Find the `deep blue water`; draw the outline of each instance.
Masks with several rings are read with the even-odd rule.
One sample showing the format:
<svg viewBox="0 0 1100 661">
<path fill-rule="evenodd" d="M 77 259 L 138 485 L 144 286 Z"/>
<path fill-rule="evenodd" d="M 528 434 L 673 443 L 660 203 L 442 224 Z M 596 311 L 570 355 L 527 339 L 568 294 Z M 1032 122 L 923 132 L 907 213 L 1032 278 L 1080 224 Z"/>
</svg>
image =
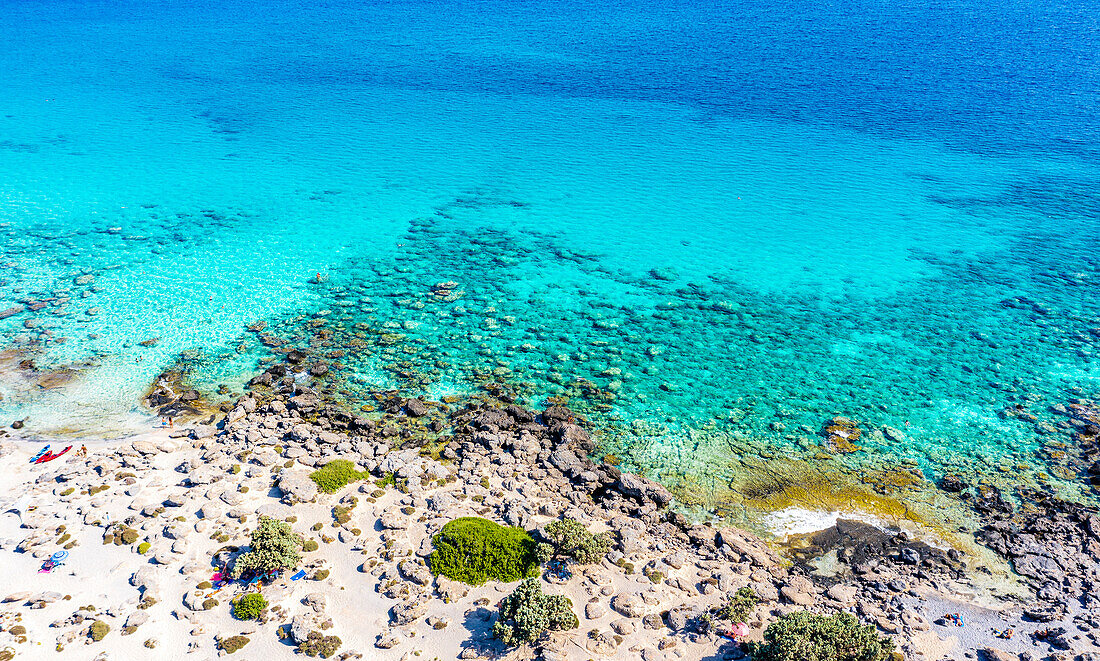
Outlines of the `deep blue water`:
<svg viewBox="0 0 1100 661">
<path fill-rule="evenodd" d="M 863 451 L 842 459 L 852 467 L 913 462 L 930 478 L 949 470 L 983 474 L 998 465 L 1029 479 L 1047 475 L 1034 453 L 1048 438 L 1032 425 L 998 415 L 1020 402 L 1048 421 L 1047 406 L 1097 392 L 1100 315 L 1100 18 L 1088 2 L 804 2 L 672 3 L 500 2 L 4 2 L 0 5 L 0 206 L 0 310 L 46 302 L 0 321 L 3 342 L 44 369 L 77 367 L 73 381 L 45 391 L 9 359 L 0 382 L 0 422 L 25 418 L 35 434 L 118 432 L 149 424 L 137 412 L 140 393 L 162 369 L 183 363 L 198 386 L 236 390 L 271 354 L 244 325 L 264 319 L 281 338 L 304 347 L 322 319 L 338 364 L 335 386 L 354 405 L 376 388 L 400 386 L 434 396 L 467 391 L 487 380 L 508 381 L 532 404 L 563 396 L 602 427 L 607 448 L 671 481 L 685 471 L 733 481 L 745 465 L 822 450 L 820 425 L 833 415 L 848 415 L 864 425 Z M 443 280 L 458 283 L 454 297 L 431 293 Z M 906 431 L 902 442 L 876 431 L 885 424 Z"/>
</svg>

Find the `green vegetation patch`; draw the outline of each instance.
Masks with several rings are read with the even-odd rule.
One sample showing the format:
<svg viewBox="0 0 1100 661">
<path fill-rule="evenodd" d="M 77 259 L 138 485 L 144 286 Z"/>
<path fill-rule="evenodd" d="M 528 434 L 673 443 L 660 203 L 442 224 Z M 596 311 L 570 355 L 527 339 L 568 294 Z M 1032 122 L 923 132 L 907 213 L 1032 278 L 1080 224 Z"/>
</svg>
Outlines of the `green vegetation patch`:
<svg viewBox="0 0 1100 661">
<path fill-rule="evenodd" d="M 758 603 L 758 596 L 752 588 L 748 587 L 742 587 L 736 593 L 729 595 L 726 604 L 721 607 L 716 611 L 716 615 L 720 618 L 730 620 L 737 623 L 746 622 Z"/>
<path fill-rule="evenodd" d="M 594 534 L 590 532 L 579 522 L 570 518 L 550 522 L 545 528 L 547 537 L 554 548 L 554 554 L 571 558 L 580 564 L 589 564 L 601 561 L 611 547 L 611 537 L 606 533 Z"/>
<path fill-rule="evenodd" d="M 250 593 L 242 596 L 234 601 L 232 609 L 232 613 L 237 619 L 244 620 L 252 620 L 258 618 L 268 606 L 267 600 L 260 593 Z"/>
<path fill-rule="evenodd" d="M 335 653 L 342 644 L 342 640 L 338 637 L 333 635 L 326 636 L 316 631 L 312 631 L 308 634 L 307 641 L 300 644 L 297 649 L 298 652 L 310 657 L 318 657 L 327 659 Z"/>
<path fill-rule="evenodd" d="M 90 625 L 89 636 L 93 641 L 100 641 L 109 633 L 110 627 L 107 623 L 101 620 L 97 620 Z"/>
<path fill-rule="evenodd" d="M 289 524 L 263 515 L 258 526 L 251 534 L 250 550 L 236 558 L 231 572 L 232 578 L 238 578 L 247 572 L 258 574 L 294 568 L 301 560 L 301 550 L 304 543 L 302 537 L 292 531 Z"/>
<path fill-rule="evenodd" d="M 229 638 L 220 640 L 218 643 L 218 648 L 225 651 L 229 654 L 232 654 L 239 650 L 249 643 L 250 639 L 241 635 L 237 635 Z"/>
<path fill-rule="evenodd" d="M 572 602 L 565 596 L 543 594 L 538 579 L 529 579 L 521 583 L 514 592 L 501 602 L 500 615 L 493 628 L 494 635 L 508 646 L 534 642 L 546 631 L 559 631 L 577 628 L 579 624 L 578 618 L 572 611 Z"/>
<path fill-rule="evenodd" d="M 536 543 L 525 531 L 517 527 L 506 527 L 486 519 L 477 517 L 463 517 L 445 524 L 440 532 L 433 537 L 434 550 L 427 560 L 431 571 L 471 585 L 480 585 L 491 579 L 507 583 L 537 574 Z"/>
<path fill-rule="evenodd" d="M 365 479 L 370 476 L 368 472 L 356 470 L 355 464 L 347 460 L 338 459 L 329 462 L 319 469 L 311 473 L 310 477 L 318 486 L 321 490 L 327 493 L 335 493 L 348 484 L 355 481 Z"/>
<path fill-rule="evenodd" d="M 879 637 L 874 626 L 860 624 L 854 616 L 848 613 L 841 613 L 831 616 L 824 616 L 802 611 L 784 615 L 768 626 L 764 633 L 764 641 L 756 646 L 752 654 L 753 661 L 888 661 L 894 650 L 894 644 L 889 638 Z"/>
</svg>

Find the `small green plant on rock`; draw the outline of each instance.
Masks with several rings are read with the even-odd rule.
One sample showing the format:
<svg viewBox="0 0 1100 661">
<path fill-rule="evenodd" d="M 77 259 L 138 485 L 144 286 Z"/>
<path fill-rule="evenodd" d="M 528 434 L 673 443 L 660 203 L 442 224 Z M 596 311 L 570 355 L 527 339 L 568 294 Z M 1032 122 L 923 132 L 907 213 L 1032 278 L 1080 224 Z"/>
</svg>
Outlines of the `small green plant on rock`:
<svg viewBox="0 0 1100 661">
<path fill-rule="evenodd" d="M 150 543 L 146 541 L 138 545 L 137 550 L 138 553 L 143 555 L 148 552 L 151 547 Z"/>
<path fill-rule="evenodd" d="M 250 550 L 236 558 L 231 571 L 232 578 L 238 578 L 246 572 L 261 574 L 273 571 L 292 569 L 301 561 L 301 550 L 304 544 L 301 536 L 293 533 L 289 524 L 263 515 L 258 526 L 251 534 Z"/>
<path fill-rule="evenodd" d="M 758 604 L 758 596 L 752 588 L 748 587 L 741 587 L 736 593 L 729 595 L 726 603 L 718 609 L 716 613 L 719 618 L 733 621 L 738 623 L 746 621 Z"/>
<path fill-rule="evenodd" d="M 332 511 L 334 520 L 334 525 L 342 525 L 350 521 L 351 517 L 350 508 L 339 506 L 335 506 Z"/>
<path fill-rule="evenodd" d="M 509 582 L 537 574 L 538 565 L 535 555 L 536 542 L 523 530 L 516 527 L 506 527 L 483 518 L 475 517 L 463 517 L 447 523 L 433 539 L 435 549 L 428 558 L 428 564 L 433 574 L 440 575 L 472 585 L 481 585 L 490 579 Z"/>
<path fill-rule="evenodd" d="M 267 600 L 260 593 L 250 593 L 242 596 L 234 601 L 232 609 L 233 616 L 241 620 L 252 620 L 258 618 L 268 606 Z"/>
<path fill-rule="evenodd" d="M 335 653 L 342 644 L 342 640 L 338 637 L 333 635 L 329 636 L 325 636 L 319 632 L 315 631 L 311 631 L 307 636 L 307 640 L 298 646 L 297 651 L 310 657 L 318 657 L 327 659 Z"/>
<path fill-rule="evenodd" d="M 600 561 L 607 553 L 611 545 L 611 539 L 606 533 L 596 534 L 591 533 L 579 522 L 573 519 L 567 518 L 550 522 L 546 527 L 546 534 L 550 542 L 554 547 L 555 554 L 572 558 L 579 564 L 589 564 Z"/>
<path fill-rule="evenodd" d="M 493 628 L 494 636 L 509 646 L 536 641 L 545 631 L 557 631 L 573 629 L 579 626 L 578 618 L 572 611 L 572 602 L 565 596 L 544 594 L 537 579 L 527 579 L 518 586 L 516 590 L 502 601 L 499 617 Z"/>
<path fill-rule="evenodd" d="M 369 473 L 357 470 L 351 461 L 338 459 L 329 462 L 319 469 L 311 473 L 310 477 L 318 486 L 321 490 L 327 493 L 334 493 L 338 491 L 349 483 L 369 477 Z"/>
<path fill-rule="evenodd" d="M 764 641 L 756 645 L 752 653 L 753 661 L 886 661 L 890 659 L 894 650 L 894 644 L 889 638 L 879 637 L 874 626 L 861 624 L 852 614 L 843 612 L 832 616 L 819 615 L 804 611 L 784 615 L 768 626 L 764 633 Z"/>
<path fill-rule="evenodd" d="M 103 639 L 110 632 L 110 626 L 105 622 L 101 620 L 96 620 L 90 625 L 89 632 L 89 636 L 92 640 L 97 642 Z"/>
<path fill-rule="evenodd" d="M 239 650 L 249 643 L 250 639 L 241 635 L 237 635 L 229 638 L 219 640 L 217 646 L 219 649 L 224 650 L 227 654 L 232 654 Z"/>
</svg>

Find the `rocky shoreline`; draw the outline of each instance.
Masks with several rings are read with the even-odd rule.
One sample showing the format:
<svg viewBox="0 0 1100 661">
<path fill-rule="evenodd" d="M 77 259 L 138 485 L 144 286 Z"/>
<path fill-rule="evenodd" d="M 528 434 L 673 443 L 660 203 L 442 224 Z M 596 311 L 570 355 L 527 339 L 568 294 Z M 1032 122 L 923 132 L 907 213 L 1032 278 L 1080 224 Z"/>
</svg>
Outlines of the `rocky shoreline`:
<svg viewBox="0 0 1100 661">
<path fill-rule="evenodd" d="M 1014 564 L 1031 598 L 1001 598 L 993 609 L 977 605 L 974 577 L 988 569 L 962 555 L 859 522 L 842 520 L 782 551 L 736 527 L 694 522 L 675 510 L 672 493 L 656 482 L 618 469 L 612 456 L 593 461 L 596 445 L 570 409 L 556 405 L 532 412 L 498 393 L 461 402 L 428 402 L 387 392 L 376 397 L 380 414 L 369 418 L 342 410 L 276 367 L 253 380 L 253 391 L 196 424 L 149 438 L 97 448 L 89 456 L 33 468 L 21 460 L 29 449 L 15 441 L 4 440 L 5 503 L 27 494 L 36 507 L 22 516 L 22 527 L 5 526 L 0 552 L 26 571 L 65 545 L 75 559 L 52 575 L 16 574 L 0 605 L 0 646 L 30 658 L 56 647 L 60 658 L 123 658 L 152 646 L 174 656 L 227 654 L 225 640 L 248 638 L 237 658 L 288 657 L 313 633 L 342 639 L 336 658 L 631 658 L 743 658 L 742 647 L 697 622 L 740 588 L 751 587 L 760 603 L 746 620 L 749 640 L 759 640 L 767 624 L 791 611 L 849 612 L 893 638 L 903 659 L 1100 659 L 1100 520 L 1094 510 L 1037 494 L 1020 494 L 1026 506 L 1013 506 L 994 489 L 978 488 L 972 501 L 984 520 L 976 539 Z M 491 636 L 493 606 L 511 587 L 493 583 L 475 588 L 430 573 L 425 563 L 436 531 L 460 516 L 479 516 L 535 532 L 564 515 L 613 538 L 612 549 L 600 563 L 542 575 L 545 592 L 569 596 L 581 627 L 547 635 L 537 645 L 508 650 Z M 286 520 L 317 549 L 305 554 L 306 580 L 281 579 L 262 589 L 271 606 L 258 621 L 241 623 L 228 614 L 228 594 L 211 596 L 209 580 L 220 563 L 236 554 L 260 515 Z M 373 476 L 330 495 L 320 491 L 309 472 L 335 459 L 346 459 Z M 113 644 L 95 641 L 94 621 L 108 625 Z M 195 397 L 159 399 L 157 404 L 193 407 Z M 94 585 L 94 604 L 75 594 L 85 580 Z M 85 554 L 104 572 L 79 565 Z M 962 628 L 942 616 L 961 613 Z"/>
</svg>

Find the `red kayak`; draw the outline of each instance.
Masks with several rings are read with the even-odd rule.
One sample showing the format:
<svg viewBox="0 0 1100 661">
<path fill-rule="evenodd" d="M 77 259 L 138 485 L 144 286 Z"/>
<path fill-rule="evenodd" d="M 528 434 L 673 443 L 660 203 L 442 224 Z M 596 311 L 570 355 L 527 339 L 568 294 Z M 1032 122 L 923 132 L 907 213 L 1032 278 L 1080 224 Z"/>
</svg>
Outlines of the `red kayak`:
<svg viewBox="0 0 1100 661">
<path fill-rule="evenodd" d="M 67 446 L 59 452 L 55 453 L 51 452 L 46 453 L 37 459 L 34 463 L 36 464 L 48 462 L 53 460 L 67 453 L 73 446 Z"/>
</svg>

